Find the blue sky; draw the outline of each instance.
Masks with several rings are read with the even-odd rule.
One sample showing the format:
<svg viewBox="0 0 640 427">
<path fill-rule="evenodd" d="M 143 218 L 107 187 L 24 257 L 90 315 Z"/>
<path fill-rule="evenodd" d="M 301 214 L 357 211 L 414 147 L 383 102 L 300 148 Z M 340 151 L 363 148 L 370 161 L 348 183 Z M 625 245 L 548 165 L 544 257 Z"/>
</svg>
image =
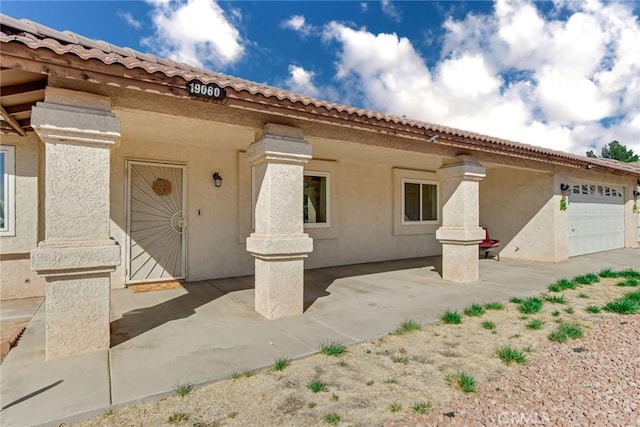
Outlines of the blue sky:
<svg viewBox="0 0 640 427">
<path fill-rule="evenodd" d="M 83 35 L 205 67 L 247 79 L 293 90 L 325 99 L 580 154 L 615 139 L 640 153 L 640 1 L 560 0 L 537 2 L 522 0 L 470 1 L 240 1 L 226 2 L 210 0 L 88 1 L 2 1 L 1 12 L 16 18 L 27 18 L 59 30 L 70 30 Z"/>
</svg>

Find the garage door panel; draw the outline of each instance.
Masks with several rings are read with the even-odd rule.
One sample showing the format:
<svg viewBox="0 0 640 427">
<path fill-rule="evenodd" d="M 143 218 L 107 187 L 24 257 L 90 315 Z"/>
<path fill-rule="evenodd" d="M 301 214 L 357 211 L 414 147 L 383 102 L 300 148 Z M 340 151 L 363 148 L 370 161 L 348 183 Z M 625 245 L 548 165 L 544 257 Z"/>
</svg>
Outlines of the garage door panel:
<svg viewBox="0 0 640 427">
<path fill-rule="evenodd" d="M 590 184 L 572 184 L 572 192 L 569 197 L 569 256 L 574 256 L 616 249 L 624 247 L 624 206 L 622 188 L 610 186 Z"/>
</svg>

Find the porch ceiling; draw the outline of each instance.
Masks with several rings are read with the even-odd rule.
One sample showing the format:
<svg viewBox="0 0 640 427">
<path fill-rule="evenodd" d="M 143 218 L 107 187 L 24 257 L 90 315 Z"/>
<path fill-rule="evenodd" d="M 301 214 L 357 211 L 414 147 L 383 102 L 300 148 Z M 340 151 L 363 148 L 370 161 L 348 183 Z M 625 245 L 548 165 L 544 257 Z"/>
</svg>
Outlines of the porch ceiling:
<svg viewBox="0 0 640 427">
<path fill-rule="evenodd" d="M 44 100 L 44 94 L 47 83 L 47 76 L 45 75 L 14 69 L 1 68 L 0 71 L 0 129 L 5 132 L 14 133 L 25 136 L 27 131 L 32 130 L 31 125 L 31 109 L 38 102 Z"/>
</svg>

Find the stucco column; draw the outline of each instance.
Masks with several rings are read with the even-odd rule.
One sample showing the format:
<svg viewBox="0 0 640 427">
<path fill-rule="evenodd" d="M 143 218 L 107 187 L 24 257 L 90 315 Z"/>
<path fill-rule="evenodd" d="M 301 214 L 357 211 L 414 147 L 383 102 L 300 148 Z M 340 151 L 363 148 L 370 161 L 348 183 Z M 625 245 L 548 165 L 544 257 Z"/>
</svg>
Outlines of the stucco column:
<svg viewBox="0 0 640 427">
<path fill-rule="evenodd" d="M 33 108 L 31 124 L 45 145 L 44 214 L 45 238 L 31 254 L 31 268 L 46 278 L 46 359 L 52 359 L 88 352 L 108 349 L 110 342 L 110 274 L 120 262 L 120 249 L 110 237 L 109 163 L 111 147 L 119 140 L 120 122 L 111 112 L 109 99 L 91 94 L 55 88 L 47 88 L 44 102 L 40 102 Z"/>
<path fill-rule="evenodd" d="M 255 230 L 247 239 L 247 249 L 255 258 L 255 310 L 269 320 L 303 313 L 304 271 L 304 260 L 313 248 L 313 241 L 303 230 L 303 167 L 311 157 L 311 146 L 307 143 L 299 129 L 281 125 L 267 124 L 255 142 L 250 145 L 247 151 L 247 157 L 253 168 L 253 182 Z"/>
<path fill-rule="evenodd" d="M 438 176 L 441 182 L 443 202 L 442 225 L 436 232 L 436 237 L 442 244 L 442 277 L 447 280 L 463 283 L 477 281 L 479 277 L 479 252 L 478 245 L 484 238 L 484 232 L 479 225 L 479 183 L 486 175 L 485 170 L 474 157 L 459 154 L 455 159 L 445 161 L 438 171 Z"/>
</svg>

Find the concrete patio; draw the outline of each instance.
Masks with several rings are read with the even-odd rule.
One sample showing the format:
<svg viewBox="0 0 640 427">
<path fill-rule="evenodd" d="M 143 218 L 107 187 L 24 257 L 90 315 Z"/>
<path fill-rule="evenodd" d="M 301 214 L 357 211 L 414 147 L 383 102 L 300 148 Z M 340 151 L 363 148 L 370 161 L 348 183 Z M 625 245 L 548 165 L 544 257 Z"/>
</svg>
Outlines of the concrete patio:
<svg viewBox="0 0 640 427">
<path fill-rule="evenodd" d="M 480 260 L 480 281 L 469 284 L 456 284 L 440 279 L 440 258 L 424 258 L 364 264 L 310 270 L 305 273 L 305 313 L 300 316 L 268 321 L 254 311 L 253 276 L 187 283 L 184 288 L 134 294 L 128 289 L 112 291 L 111 304 L 111 349 L 107 352 L 98 352 L 45 362 L 45 305 L 40 306 L 20 341 L 0 367 L 0 419 L 3 426 L 52 425 L 102 414 L 106 409 L 171 394 L 176 383 L 209 383 L 227 377 L 232 373 L 270 366 L 278 357 L 299 358 L 318 352 L 319 342 L 337 340 L 347 344 L 373 340 L 390 332 L 403 320 L 411 319 L 424 323 L 437 322 L 438 315 L 447 309 L 459 310 L 474 302 L 505 301 L 512 297 L 539 293 L 555 280 L 607 268 L 640 268 L 640 249 L 625 249 L 572 258 L 569 262 L 554 264 L 508 261 Z"/>
</svg>

